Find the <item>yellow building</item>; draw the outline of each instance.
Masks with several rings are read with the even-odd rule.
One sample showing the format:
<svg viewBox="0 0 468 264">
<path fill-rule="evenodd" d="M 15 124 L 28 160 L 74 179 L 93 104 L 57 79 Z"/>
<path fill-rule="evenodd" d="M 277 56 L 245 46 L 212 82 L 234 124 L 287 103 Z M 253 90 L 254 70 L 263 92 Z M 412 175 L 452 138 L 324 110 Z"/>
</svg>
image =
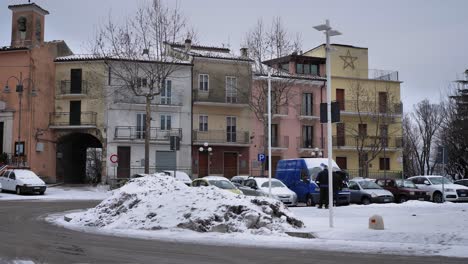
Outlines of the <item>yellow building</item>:
<svg viewBox="0 0 468 264">
<path fill-rule="evenodd" d="M 398 78 L 398 72 L 368 69 L 368 49 L 354 46 L 333 44 L 331 58 L 331 74 L 332 100 L 340 103 L 341 122 L 333 126 L 333 157 L 341 168 L 349 170 L 351 176 L 381 177 L 386 176 L 390 177 L 400 175 L 402 170 L 401 156 L 402 156 L 401 139 L 402 127 L 401 123 L 402 115 L 402 105 L 400 101 L 400 82 Z M 304 53 L 304 56 L 325 57 L 325 45 L 323 44 Z"/>
</svg>

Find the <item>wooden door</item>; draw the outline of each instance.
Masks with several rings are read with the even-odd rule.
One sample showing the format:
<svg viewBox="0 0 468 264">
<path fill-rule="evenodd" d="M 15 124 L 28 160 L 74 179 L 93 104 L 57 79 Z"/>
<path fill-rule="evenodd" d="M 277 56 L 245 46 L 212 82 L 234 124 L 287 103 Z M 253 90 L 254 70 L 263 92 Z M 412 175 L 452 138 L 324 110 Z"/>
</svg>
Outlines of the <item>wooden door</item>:
<svg viewBox="0 0 468 264">
<path fill-rule="evenodd" d="M 199 170 L 198 177 L 201 177 L 208 176 L 208 153 L 204 152 L 199 152 L 198 161 L 199 166 Z"/>
<path fill-rule="evenodd" d="M 71 69 L 70 74 L 70 93 L 73 94 L 78 94 L 82 93 L 82 69 Z"/>
<path fill-rule="evenodd" d="M 4 152 L 3 147 L 4 131 L 4 122 L 0 122 L 0 154 Z"/>
<path fill-rule="evenodd" d="M 338 123 L 337 126 L 337 146 L 345 146 L 345 124 L 343 123 Z"/>
<path fill-rule="evenodd" d="M 340 106 L 340 110 L 344 111 L 345 109 L 345 90 L 343 89 L 336 89 L 336 101 L 339 102 Z"/>
<path fill-rule="evenodd" d="M 379 112 L 382 113 L 386 113 L 388 109 L 388 97 L 386 92 L 379 92 L 378 98 L 379 102 L 378 101 L 379 107 Z"/>
<path fill-rule="evenodd" d="M 126 146 L 118 146 L 117 151 L 118 161 L 117 174 L 117 178 L 129 178 L 130 176 L 130 147 Z"/>
<path fill-rule="evenodd" d="M 233 176 L 238 175 L 237 157 L 237 153 L 229 152 L 225 152 L 224 155 L 224 177 L 228 178 L 232 178 Z"/>
<path fill-rule="evenodd" d="M 81 107 L 81 101 L 70 101 L 70 107 L 69 124 L 72 125 L 80 125 Z"/>
<path fill-rule="evenodd" d="M 345 157 L 336 157 L 336 162 L 339 168 L 343 170 L 346 170 L 347 168 L 347 158 Z"/>
</svg>

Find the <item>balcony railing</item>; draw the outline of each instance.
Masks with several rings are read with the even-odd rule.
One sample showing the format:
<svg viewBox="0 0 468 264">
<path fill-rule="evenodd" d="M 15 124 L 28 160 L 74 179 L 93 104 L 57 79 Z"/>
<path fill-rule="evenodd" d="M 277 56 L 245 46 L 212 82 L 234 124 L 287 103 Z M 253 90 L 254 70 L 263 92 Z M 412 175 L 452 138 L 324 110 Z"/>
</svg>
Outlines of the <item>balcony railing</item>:
<svg viewBox="0 0 468 264">
<path fill-rule="evenodd" d="M 305 137 L 300 136 L 302 137 L 297 137 L 296 140 L 297 149 L 308 149 L 321 148 L 320 144 L 317 139 Z"/>
<path fill-rule="evenodd" d="M 193 141 L 213 143 L 226 144 L 250 144 L 249 131 L 241 131 L 229 132 L 225 130 L 212 130 L 204 131 L 194 130 L 193 137 Z"/>
<path fill-rule="evenodd" d="M 402 148 L 402 137 L 381 137 L 369 136 L 365 137 L 351 136 L 333 136 L 333 146 L 340 147 L 354 147 L 361 146 L 369 148 L 379 148 L 383 147 L 390 148 Z"/>
<path fill-rule="evenodd" d="M 226 96 L 225 91 L 219 92 L 221 93 L 216 93 L 212 90 L 205 92 L 194 90 L 193 93 L 193 101 L 196 102 L 203 102 L 216 103 L 231 104 L 235 105 L 242 104 L 248 104 L 248 98 L 240 93 L 234 94 L 230 96 Z"/>
<path fill-rule="evenodd" d="M 144 140 L 146 136 L 145 130 L 143 127 L 133 126 L 115 126 L 114 138 L 120 140 Z M 150 140 L 155 141 L 169 141 L 171 136 L 177 136 L 182 139 L 182 128 L 175 128 L 168 130 L 161 130 L 158 126 L 150 129 Z"/>
<path fill-rule="evenodd" d="M 114 99 L 113 99 L 115 103 L 141 104 L 146 104 L 146 97 L 144 96 L 137 96 L 132 93 L 128 91 L 124 92 L 116 92 L 114 95 Z M 159 105 L 178 106 L 182 106 L 183 104 L 183 98 L 184 98 L 182 94 L 174 94 L 170 97 L 163 97 L 160 95 L 155 96 L 151 102 L 152 105 Z"/>
<path fill-rule="evenodd" d="M 56 112 L 50 113 L 49 118 L 49 122 L 50 126 L 60 127 L 61 126 L 96 126 L 97 120 L 97 112 L 80 112 L 76 113 L 70 112 Z"/>
<path fill-rule="evenodd" d="M 363 79 L 379 80 L 384 81 L 399 81 L 398 71 L 385 70 L 377 69 L 357 69 L 353 71 L 353 75 L 350 77 L 353 77 Z"/>
<path fill-rule="evenodd" d="M 88 86 L 88 82 L 84 80 L 81 80 L 83 81 L 72 84 L 73 83 L 69 80 L 61 80 L 60 82 L 59 80 L 59 85 L 60 89 L 58 89 L 58 91 L 60 95 L 77 94 L 87 94 Z"/>
<path fill-rule="evenodd" d="M 363 101 L 351 100 L 345 100 L 344 104 L 343 106 L 343 102 L 340 102 L 340 107 L 341 111 L 347 112 L 362 113 L 371 113 L 392 114 L 396 114 L 401 115 L 403 112 L 403 103 L 388 103 L 380 104 L 376 101 L 367 101 L 361 100 Z"/>
<path fill-rule="evenodd" d="M 272 139 L 271 144 L 272 148 L 289 148 L 289 136 L 280 136 L 278 137 L 272 137 Z M 260 136 L 260 141 L 259 143 L 263 146 L 265 138 L 269 138 L 268 137 L 262 136 Z M 266 146 L 268 146 L 267 144 Z"/>
</svg>

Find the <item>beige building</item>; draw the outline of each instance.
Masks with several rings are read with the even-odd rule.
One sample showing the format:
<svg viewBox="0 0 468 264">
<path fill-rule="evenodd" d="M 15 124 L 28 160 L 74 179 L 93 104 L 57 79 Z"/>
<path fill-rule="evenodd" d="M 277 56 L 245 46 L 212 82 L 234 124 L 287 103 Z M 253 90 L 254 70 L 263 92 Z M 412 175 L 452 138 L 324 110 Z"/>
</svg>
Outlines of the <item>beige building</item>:
<svg viewBox="0 0 468 264">
<path fill-rule="evenodd" d="M 331 66 L 331 73 L 332 99 L 340 103 L 341 122 L 333 126 L 333 157 L 340 167 L 348 170 L 351 176 L 366 176 L 370 177 L 391 176 L 399 176 L 402 170 L 402 149 L 401 132 L 402 106 L 400 96 L 400 86 L 401 82 L 398 78 L 398 72 L 368 69 L 368 49 L 345 45 L 332 45 Z M 325 57 L 325 45 L 321 45 L 304 53 L 305 56 L 320 57 Z"/>
</svg>

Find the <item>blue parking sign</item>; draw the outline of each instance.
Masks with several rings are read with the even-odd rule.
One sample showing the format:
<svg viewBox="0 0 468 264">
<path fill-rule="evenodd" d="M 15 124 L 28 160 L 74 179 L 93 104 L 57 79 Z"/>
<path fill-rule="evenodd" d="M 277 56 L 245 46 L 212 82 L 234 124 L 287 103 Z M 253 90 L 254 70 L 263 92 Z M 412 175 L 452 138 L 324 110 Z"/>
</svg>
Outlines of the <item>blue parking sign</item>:
<svg viewBox="0 0 468 264">
<path fill-rule="evenodd" d="M 259 154 L 258 155 L 258 161 L 263 162 L 264 162 L 266 157 L 265 154 L 261 153 Z"/>
</svg>

